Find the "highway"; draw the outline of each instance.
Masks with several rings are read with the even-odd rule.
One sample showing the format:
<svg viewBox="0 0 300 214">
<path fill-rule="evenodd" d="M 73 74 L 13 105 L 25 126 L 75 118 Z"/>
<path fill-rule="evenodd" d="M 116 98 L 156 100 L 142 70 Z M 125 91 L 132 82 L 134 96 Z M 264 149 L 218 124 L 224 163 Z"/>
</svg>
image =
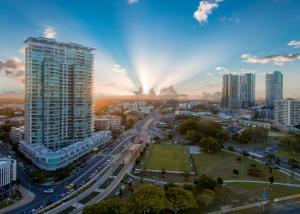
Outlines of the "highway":
<svg viewBox="0 0 300 214">
<path fill-rule="evenodd" d="M 69 177 L 63 181 L 56 183 L 52 185 L 42 185 L 32 182 L 27 174 L 24 170 L 25 169 L 18 164 L 18 177 L 20 180 L 20 184 L 35 194 L 35 199 L 30 203 L 9 212 L 7 213 L 10 214 L 33 213 L 38 210 L 55 202 L 65 197 L 72 192 L 66 188 L 66 184 L 74 183 L 76 188 L 78 188 L 93 179 L 100 183 L 109 175 L 104 174 L 100 174 L 109 166 L 110 166 L 114 159 L 118 157 L 118 155 L 132 140 L 135 136 L 139 135 L 145 137 L 147 136 L 147 128 L 155 122 L 159 117 L 159 113 L 155 111 L 142 120 L 135 124 L 131 130 L 129 130 L 112 143 L 97 154 L 92 156 L 89 160 L 87 160 L 85 165 L 77 169 L 75 174 Z M 45 194 L 43 191 L 50 188 L 54 189 L 54 193 L 50 194 Z M 96 174 L 101 175 L 96 178 Z M 112 173 L 111 169 L 109 173 Z"/>
</svg>

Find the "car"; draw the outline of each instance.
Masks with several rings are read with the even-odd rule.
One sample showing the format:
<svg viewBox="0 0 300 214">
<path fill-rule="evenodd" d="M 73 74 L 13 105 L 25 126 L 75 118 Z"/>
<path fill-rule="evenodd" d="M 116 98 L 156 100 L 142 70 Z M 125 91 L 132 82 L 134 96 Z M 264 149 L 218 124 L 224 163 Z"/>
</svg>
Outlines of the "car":
<svg viewBox="0 0 300 214">
<path fill-rule="evenodd" d="M 43 192 L 47 194 L 50 194 L 54 192 L 54 189 L 50 188 L 49 189 L 45 189 Z"/>
<path fill-rule="evenodd" d="M 69 189 L 73 189 L 75 185 L 72 183 L 69 184 L 69 186 L 68 184 L 66 188 Z"/>
</svg>

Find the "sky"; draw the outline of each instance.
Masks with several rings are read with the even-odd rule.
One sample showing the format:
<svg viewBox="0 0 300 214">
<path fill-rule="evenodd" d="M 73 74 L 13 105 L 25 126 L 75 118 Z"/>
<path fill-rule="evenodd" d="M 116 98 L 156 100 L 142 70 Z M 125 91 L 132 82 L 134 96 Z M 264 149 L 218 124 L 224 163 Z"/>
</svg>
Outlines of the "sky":
<svg viewBox="0 0 300 214">
<path fill-rule="evenodd" d="M 88 0 L 82 1 L 74 0 L 70 1 L 66 0 L 25 0 L 0 0 L 0 94 L 24 94 L 24 46 L 23 41 L 30 36 L 42 36 L 56 39 L 63 42 L 74 42 L 95 48 L 94 91 L 95 96 L 110 95 L 131 95 L 141 85 L 146 92 L 153 87 L 157 92 L 161 88 L 173 85 L 180 94 L 200 95 L 204 92 L 211 93 L 221 91 L 222 75 L 229 73 L 240 74 L 251 72 L 256 74 L 256 98 L 264 98 L 265 92 L 265 74 L 277 70 L 282 71 L 284 75 L 284 97 L 300 98 L 300 0 L 294 0 L 175 0 Z"/>
</svg>

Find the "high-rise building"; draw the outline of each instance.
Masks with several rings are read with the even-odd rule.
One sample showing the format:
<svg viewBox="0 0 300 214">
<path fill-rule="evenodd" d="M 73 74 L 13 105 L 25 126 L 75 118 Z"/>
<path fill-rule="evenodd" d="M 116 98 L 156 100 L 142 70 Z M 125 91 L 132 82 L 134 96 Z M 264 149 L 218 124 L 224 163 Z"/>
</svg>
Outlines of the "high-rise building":
<svg viewBox="0 0 300 214">
<path fill-rule="evenodd" d="M 239 81 L 240 87 L 240 107 L 244 109 L 246 109 L 255 106 L 255 74 L 249 73 L 247 73 L 240 76 L 240 83 Z"/>
<path fill-rule="evenodd" d="M 232 110 L 239 109 L 240 107 L 240 99 L 239 90 L 240 92 L 239 83 L 239 76 L 237 75 L 227 74 L 223 76 L 222 91 L 222 107 L 225 109 Z"/>
<path fill-rule="evenodd" d="M 59 42 L 53 39 L 28 37 L 25 41 L 25 131 L 25 138 L 23 142 L 20 142 L 20 149 L 25 155 L 28 158 L 39 167 L 46 170 L 55 170 L 66 166 L 75 160 L 91 151 L 95 147 L 105 142 L 111 138 L 110 132 L 93 133 L 92 85 L 93 77 L 93 48 L 86 47 L 79 44 Z"/>
<path fill-rule="evenodd" d="M 6 157 L 0 157 L 0 194 L 1 196 L 8 195 L 12 189 L 11 190 L 12 183 L 16 181 L 17 177 L 17 167 L 16 160 Z"/>
<path fill-rule="evenodd" d="M 93 130 L 92 117 L 92 94 L 93 48 L 89 48 L 78 44 L 57 42 L 55 39 L 37 38 L 29 37 L 25 42 L 26 48 L 25 61 L 26 65 L 25 94 L 26 101 L 25 112 L 25 141 L 30 144 L 41 144 L 46 147 L 52 149 L 59 149 L 90 136 Z"/>
<path fill-rule="evenodd" d="M 277 124 L 287 126 L 291 126 L 300 125 L 300 100 L 288 99 L 284 100 L 276 100 L 273 102 L 274 110 L 274 123 Z"/>
<path fill-rule="evenodd" d="M 265 104 L 267 108 L 273 108 L 273 101 L 276 100 L 282 100 L 283 98 L 283 74 L 279 71 L 273 71 L 275 72 L 266 74 L 266 91 Z"/>
</svg>

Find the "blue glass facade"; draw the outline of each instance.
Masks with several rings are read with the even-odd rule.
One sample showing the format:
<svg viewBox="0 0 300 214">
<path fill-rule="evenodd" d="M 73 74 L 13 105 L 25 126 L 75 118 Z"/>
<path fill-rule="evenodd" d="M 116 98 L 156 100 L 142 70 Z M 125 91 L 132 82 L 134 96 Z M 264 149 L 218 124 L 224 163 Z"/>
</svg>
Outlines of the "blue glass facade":
<svg viewBox="0 0 300 214">
<path fill-rule="evenodd" d="M 25 42 L 26 47 L 25 52 L 26 69 L 25 86 L 25 142 L 31 144 L 41 144 L 50 149 L 57 150 L 79 141 L 92 135 L 93 128 L 92 121 L 92 92 L 93 70 L 93 62 L 94 58 L 93 53 L 94 49 L 85 47 L 81 45 L 72 43 L 62 43 L 52 39 L 29 37 Z"/>
</svg>

